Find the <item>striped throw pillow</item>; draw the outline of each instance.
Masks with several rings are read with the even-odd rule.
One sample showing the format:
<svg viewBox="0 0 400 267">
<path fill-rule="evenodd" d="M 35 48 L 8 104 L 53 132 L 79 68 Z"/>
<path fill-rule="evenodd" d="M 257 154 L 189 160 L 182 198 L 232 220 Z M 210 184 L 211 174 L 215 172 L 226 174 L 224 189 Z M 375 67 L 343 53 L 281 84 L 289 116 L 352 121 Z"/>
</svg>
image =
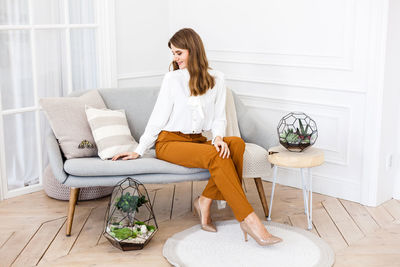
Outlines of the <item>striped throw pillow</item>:
<svg viewBox="0 0 400 267">
<path fill-rule="evenodd" d="M 138 144 L 132 136 L 129 128 L 124 110 L 119 110 L 99 109 L 88 106 L 85 106 L 86 115 L 98 150 L 99 157 L 104 160 L 112 158 L 115 155 L 124 152 L 133 152 Z"/>
</svg>

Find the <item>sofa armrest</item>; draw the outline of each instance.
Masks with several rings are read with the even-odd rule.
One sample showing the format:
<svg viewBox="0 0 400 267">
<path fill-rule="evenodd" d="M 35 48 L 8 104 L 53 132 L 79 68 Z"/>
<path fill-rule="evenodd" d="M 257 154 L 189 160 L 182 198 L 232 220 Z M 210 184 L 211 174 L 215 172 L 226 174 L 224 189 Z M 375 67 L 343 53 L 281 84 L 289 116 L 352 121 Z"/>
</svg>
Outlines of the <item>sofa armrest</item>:
<svg viewBox="0 0 400 267">
<path fill-rule="evenodd" d="M 62 154 L 57 140 L 53 132 L 52 132 L 47 136 L 46 143 L 49 160 L 50 165 L 54 176 L 60 183 L 64 184 L 67 178 L 68 178 L 68 174 L 64 171 L 64 163 Z"/>
</svg>

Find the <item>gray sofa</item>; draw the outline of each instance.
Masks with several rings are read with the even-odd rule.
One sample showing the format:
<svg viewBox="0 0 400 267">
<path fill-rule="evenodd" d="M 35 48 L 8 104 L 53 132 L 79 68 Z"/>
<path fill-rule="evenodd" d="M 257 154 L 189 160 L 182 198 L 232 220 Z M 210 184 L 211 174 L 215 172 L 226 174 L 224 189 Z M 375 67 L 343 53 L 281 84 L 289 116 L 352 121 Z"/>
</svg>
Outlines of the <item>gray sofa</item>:
<svg viewBox="0 0 400 267">
<path fill-rule="evenodd" d="M 85 158 L 80 158 L 65 160 L 59 147 L 58 142 L 53 133 L 50 133 L 47 139 L 47 147 L 51 169 L 56 179 L 61 183 L 71 188 L 66 234 L 70 236 L 75 207 L 80 188 L 92 186 L 113 186 L 126 177 L 132 177 L 145 184 L 176 183 L 186 181 L 192 181 L 207 180 L 210 176 L 208 170 L 197 168 L 188 168 L 157 159 L 155 157 L 154 149 L 139 159 L 126 161 L 103 161 L 99 157 Z M 159 87 L 143 87 L 139 88 L 98 89 L 108 109 L 124 109 L 132 135 L 138 142 L 143 133 L 158 95 Z M 258 154 L 266 152 L 265 148 L 269 147 L 267 136 L 271 135 L 262 125 L 252 118 L 251 113 L 235 94 L 232 94 L 236 108 L 238 131 L 246 143 L 252 143 L 258 150 Z M 265 171 L 261 174 L 254 177 L 265 215 L 269 213 L 261 178 Z M 268 167 L 262 166 L 265 170 L 270 168 L 266 158 L 261 158 L 256 165 L 264 164 Z M 79 92 L 70 96 L 78 96 L 85 92 Z"/>
</svg>

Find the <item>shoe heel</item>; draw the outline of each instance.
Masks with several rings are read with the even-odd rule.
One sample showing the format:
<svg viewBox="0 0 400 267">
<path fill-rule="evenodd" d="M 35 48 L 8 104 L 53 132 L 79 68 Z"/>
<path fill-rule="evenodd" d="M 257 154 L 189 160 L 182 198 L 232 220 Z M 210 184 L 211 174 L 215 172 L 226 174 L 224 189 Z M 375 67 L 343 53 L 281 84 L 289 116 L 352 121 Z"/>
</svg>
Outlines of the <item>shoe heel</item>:
<svg viewBox="0 0 400 267">
<path fill-rule="evenodd" d="M 248 237 L 247 232 L 242 229 L 244 235 L 244 239 L 246 243 L 248 241 Z"/>
<path fill-rule="evenodd" d="M 200 197 L 196 198 L 193 204 L 193 214 L 199 218 L 200 222 L 201 229 L 202 229 L 206 231 L 213 232 L 217 232 L 217 230 L 215 226 L 212 222 L 209 224 L 202 224 L 201 217 L 202 219 L 201 210 L 199 204 L 199 198 Z"/>
</svg>

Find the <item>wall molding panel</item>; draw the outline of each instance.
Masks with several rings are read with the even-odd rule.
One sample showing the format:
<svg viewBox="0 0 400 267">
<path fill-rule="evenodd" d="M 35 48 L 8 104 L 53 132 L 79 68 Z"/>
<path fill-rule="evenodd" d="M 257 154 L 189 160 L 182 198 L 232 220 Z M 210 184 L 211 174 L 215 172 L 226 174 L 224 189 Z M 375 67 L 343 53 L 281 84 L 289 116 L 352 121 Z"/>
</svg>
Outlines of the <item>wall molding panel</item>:
<svg viewBox="0 0 400 267">
<path fill-rule="evenodd" d="M 120 74 L 117 76 L 117 80 L 135 79 L 142 78 L 154 77 L 163 76 L 166 72 L 159 71 L 157 72 L 144 72 L 130 73 Z"/>
<path fill-rule="evenodd" d="M 352 55 L 348 55 L 347 57 L 337 56 L 311 56 L 287 54 L 271 53 L 262 52 L 244 51 L 213 50 L 212 50 L 207 50 L 207 55 L 210 61 L 215 61 L 228 63 L 247 64 L 253 64 L 277 66 L 306 68 L 335 70 L 346 71 L 353 71 L 352 59 Z"/>
<path fill-rule="evenodd" d="M 249 59 L 247 56 L 245 59 L 232 56 L 230 57 L 226 57 L 216 56 L 211 53 L 207 52 L 208 58 L 210 61 L 226 63 L 242 64 L 263 65 L 271 66 L 286 67 L 293 67 L 307 69 L 322 69 L 333 70 L 352 71 L 351 63 L 348 63 L 349 67 L 338 67 L 337 65 L 321 64 L 315 64 L 297 63 L 293 63 L 294 61 L 290 59 L 290 58 L 284 61 L 278 62 L 271 60 L 266 60 L 268 59 L 263 60 L 257 59 Z"/>
<path fill-rule="evenodd" d="M 318 19 L 322 21 L 324 25 L 315 25 L 309 29 L 299 28 L 300 34 L 292 34 L 299 39 L 292 39 L 289 41 L 296 45 L 287 45 L 287 39 L 285 35 L 284 27 L 282 27 L 282 32 L 265 27 L 251 25 L 255 28 L 254 32 L 258 32 L 271 38 L 258 38 L 266 43 L 264 48 L 257 44 L 249 45 L 243 45 L 244 41 L 239 41 L 236 36 L 236 45 L 230 45 L 226 48 L 221 44 L 226 42 L 216 42 L 213 35 L 210 44 L 207 50 L 207 54 L 210 60 L 215 61 L 231 63 L 238 63 L 271 65 L 323 69 L 332 69 L 344 71 L 352 71 L 354 68 L 354 61 L 357 32 L 357 22 L 356 0 L 341 1 L 319 4 L 314 1 L 304 1 L 297 2 L 303 6 L 310 5 L 311 10 L 302 10 L 304 13 L 309 12 L 309 20 Z M 310 39 L 306 37 L 307 33 L 315 33 L 320 32 L 324 34 L 324 26 L 335 32 L 337 37 L 331 41 L 328 45 L 323 45 L 322 42 L 318 43 L 315 50 L 311 48 L 314 43 L 310 40 L 307 46 L 301 45 L 305 39 Z M 330 21 L 317 15 L 319 11 L 322 14 L 330 12 L 324 5 L 329 5 L 333 8 L 332 12 L 337 12 L 338 18 Z M 238 23 L 244 24 L 243 28 L 250 25 L 252 19 L 248 21 L 238 21 L 233 23 L 232 28 L 241 28 Z M 271 1 L 266 1 L 264 7 L 273 9 L 274 5 Z M 306 25 L 308 20 L 300 16 L 298 19 L 303 21 Z M 203 25 L 196 25 L 196 18 L 194 18 L 194 27 L 200 26 L 202 28 L 206 27 Z M 274 46 L 267 43 L 274 43 L 276 38 L 278 41 Z M 183 1 L 172 1 L 177 5 Z M 247 7 L 242 7 L 244 14 Z M 253 7 L 250 0 L 250 8 Z M 175 22 L 177 29 L 179 24 Z M 280 19 L 274 22 L 279 23 Z M 276 26 L 279 31 L 279 24 Z M 259 8 L 263 10 L 263 5 Z M 295 15 L 293 21 L 297 19 Z M 266 23 L 270 21 L 266 18 Z M 322 35 L 320 40 L 324 39 Z"/>
<path fill-rule="evenodd" d="M 159 86 L 161 85 L 162 77 L 164 76 L 165 72 L 159 71 L 155 71 L 153 72 L 145 72 L 127 73 L 118 75 L 116 81 L 117 79 L 117 87 L 121 87 L 119 88 L 126 87 L 151 86 Z"/>
<path fill-rule="evenodd" d="M 326 162 L 345 166 L 349 166 L 349 130 L 351 123 L 351 108 L 347 106 L 324 104 L 300 101 L 287 98 L 274 98 L 262 96 L 247 95 L 239 94 L 240 98 L 247 107 L 251 109 L 267 110 L 271 113 L 275 113 L 275 120 L 277 125 L 281 117 L 292 111 L 300 110 L 306 113 L 316 121 L 318 127 L 319 135 L 316 146 L 324 150 L 325 154 Z M 335 132 L 333 135 L 335 140 L 333 143 L 330 139 L 330 142 L 322 140 L 323 143 L 321 145 L 321 132 L 328 131 L 330 130 L 321 127 L 326 126 L 326 121 L 330 121 L 329 125 L 335 125 Z M 325 121 L 324 125 L 319 124 L 319 121 Z"/>
<path fill-rule="evenodd" d="M 269 80 L 260 78 L 256 78 L 247 76 L 241 76 L 235 75 L 225 74 L 225 79 L 228 80 L 242 82 L 253 83 L 257 83 L 271 85 L 286 86 L 291 87 L 295 87 L 307 89 L 311 88 L 314 89 L 328 91 L 335 91 L 347 93 L 352 93 L 364 95 L 367 93 L 353 88 L 348 88 L 345 90 L 341 88 L 319 85 L 308 83 L 301 83 L 297 82 L 295 83 L 287 81 Z"/>
</svg>

